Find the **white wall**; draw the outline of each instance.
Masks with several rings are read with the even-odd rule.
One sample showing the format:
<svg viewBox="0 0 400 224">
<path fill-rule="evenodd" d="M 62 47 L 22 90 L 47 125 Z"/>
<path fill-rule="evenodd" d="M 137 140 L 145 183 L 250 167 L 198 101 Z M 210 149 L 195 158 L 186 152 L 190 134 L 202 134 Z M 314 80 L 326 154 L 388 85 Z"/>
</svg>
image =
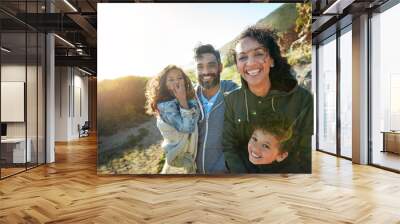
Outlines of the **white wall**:
<svg viewBox="0 0 400 224">
<path fill-rule="evenodd" d="M 24 122 L 25 120 L 24 116 L 25 90 L 25 82 L 7 82 L 1 81 L 1 108 L 5 108 L 1 110 L 1 122 Z M 36 105 L 33 106 L 36 108 Z"/>
<path fill-rule="evenodd" d="M 66 67 L 56 67 L 55 70 L 55 141 L 68 141 L 68 119 L 69 115 L 68 110 L 69 107 L 68 102 L 69 98 L 68 93 L 68 88 L 70 81 L 69 72 L 68 74 L 69 69 Z"/>
<path fill-rule="evenodd" d="M 1 67 L 1 81 L 18 81 L 25 82 L 26 68 L 24 63 L 24 65 L 12 64 L 3 64 Z M 25 122 L 7 122 L 7 136 L 10 137 L 25 137 Z M 33 68 L 32 66 L 28 66 L 27 68 L 29 73 Z M 7 108 L 1 108 L 1 110 L 5 110 Z"/>
<path fill-rule="evenodd" d="M 25 77 L 26 73 L 25 68 L 26 70 L 25 63 L 24 65 L 12 64 L 4 65 L 4 63 L 1 67 L 1 72 L 2 78 L 1 76 L 2 81 L 21 81 L 25 82 Z M 30 66 L 28 66 L 28 70 L 30 69 L 34 69 Z"/>
<path fill-rule="evenodd" d="M 78 124 L 83 125 L 85 121 L 88 121 L 88 78 L 86 77 L 81 77 L 82 73 L 78 70 L 75 69 L 74 72 L 74 84 L 73 82 L 74 88 L 74 93 L 73 91 L 74 96 L 72 96 L 74 100 L 74 107 L 72 110 L 72 126 L 71 135 L 74 136 L 78 136 L 78 130 L 77 128 Z M 78 71 L 78 76 L 77 74 Z"/>
<path fill-rule="evenodd" d="M 78 128 L 78 124 L 83 125 L 88 119 L 88 78 L 83 76 L 84 74 L 75 68 L 69 67 L 56 67 L 56 87 L 55 100 L 56 132 L 55 141 L 70 141 L 79 137 Z"/>
</svg>

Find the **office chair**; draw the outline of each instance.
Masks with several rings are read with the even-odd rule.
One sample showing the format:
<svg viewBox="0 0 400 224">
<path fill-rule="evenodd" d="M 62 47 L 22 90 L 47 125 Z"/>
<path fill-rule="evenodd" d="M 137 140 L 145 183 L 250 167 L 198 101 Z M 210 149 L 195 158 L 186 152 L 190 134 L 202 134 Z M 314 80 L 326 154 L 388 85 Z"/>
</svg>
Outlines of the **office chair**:
<svg viewBox="0 0 400 224">
<path fill-rule="evenodd" d="M 81 128 L 79 124 L 78 125 L 79 134 L 79 138 L 82 137 L 86 137 L 90 134 L 88 132 L 90 128 L 89 121 L 85 121 L 84 125 Z"/>
</svg>

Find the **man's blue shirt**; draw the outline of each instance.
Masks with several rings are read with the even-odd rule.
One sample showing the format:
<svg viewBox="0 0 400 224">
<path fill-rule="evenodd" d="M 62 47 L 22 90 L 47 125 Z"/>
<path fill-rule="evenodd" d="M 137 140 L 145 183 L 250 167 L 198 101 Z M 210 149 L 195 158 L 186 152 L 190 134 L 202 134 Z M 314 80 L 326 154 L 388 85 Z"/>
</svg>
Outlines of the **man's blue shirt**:
<svg viewBox="0 0 400 224">
<path fill-rule="evenodd" d="M 204 96 L 202 90 L 200 96 L 200 100 L 202 104 L 205 114 L 206 118 L 207 116 L 211 110 L 216 101 L 218 96 L 220 93 L 220 89 L 219 89 L 216 94 L 209 99 L 209 100 Z"/>
</svg>

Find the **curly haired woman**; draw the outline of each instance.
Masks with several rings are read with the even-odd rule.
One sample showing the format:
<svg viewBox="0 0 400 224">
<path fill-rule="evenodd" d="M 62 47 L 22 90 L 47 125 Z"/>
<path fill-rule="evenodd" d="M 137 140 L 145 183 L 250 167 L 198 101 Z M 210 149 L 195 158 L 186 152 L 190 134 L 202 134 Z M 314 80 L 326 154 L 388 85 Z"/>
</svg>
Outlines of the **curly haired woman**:
<svg viewBox="0 0 400 224">
<path fill-rule="evenodd" d="M 225 114 L 223 138 L 224 153 L 227 166 L 231 173 L 311 173 L 311 137 L 313 133 L 313 97 L 309 91 L 299 86 L 291 71 L 291 67 L 281 55 L 279 46 L 276 42 L 277 36 L 270 30 L 251 26 L 240 35 L 236 44 L 233 56 L 237 69 L 241 76 L 242 87 L 232 92 L 225 98 L 226 107 Z M 257 123 L 260 115 L 269 111 L 280 114 L 285 116 L 289 123 L 293 124 L 293 134 L 291 140 L 293 147 L 285 159 L 285 163 L 278 163 L 255 165 L 260 159 L 260 155 L 249 153 L 247 144 L 252 135 L 252 126 Z"/>
</svg>

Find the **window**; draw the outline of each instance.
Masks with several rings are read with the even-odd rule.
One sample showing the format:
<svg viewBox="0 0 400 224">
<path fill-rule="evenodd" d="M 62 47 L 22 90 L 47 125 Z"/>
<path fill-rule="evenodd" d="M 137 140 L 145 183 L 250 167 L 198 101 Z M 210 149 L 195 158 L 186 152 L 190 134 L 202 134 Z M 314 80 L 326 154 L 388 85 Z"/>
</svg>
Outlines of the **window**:
<svg viewBox="0 0 400 224">
<path fill-rule="evenodd" d="M 394 144 L 394 148 L 400 148 L 400 132 L 395 138 L 390 131 L 400 130 L 400 72 L 398 57 L 398 52 L 400 52 L 400 45 L 398 41 L 400 38 L 400 34 L 396 28 L 400 19 L 400 4 L 399 4 L 379 14 L 375 14 L 371 19 L 371 61 L 371 97 L 370 101 L 371 107 L 371 120 L 372 160 L 372 164 L 378 165 L 397 170 L 400 170 L 400 155 L 394 153 L 386 147 L 390 144 Z M 386 137 L 394 138 L 388 140 Z"/>
<path fill-rule="evenodd" d="M 318 124 L 318 149 L 321 150 L 332 153 L 336 153 L 336 83 L 336 36 L 333 36 L 324 43 L 319 46 L 318 51 Z"/>
<path fill-rule="evenodd" d="M 340 38 L 340 154 L 345 157 L 352 158 L 352 36 L 351 25 L 342 31 Z"/>
</svg>

